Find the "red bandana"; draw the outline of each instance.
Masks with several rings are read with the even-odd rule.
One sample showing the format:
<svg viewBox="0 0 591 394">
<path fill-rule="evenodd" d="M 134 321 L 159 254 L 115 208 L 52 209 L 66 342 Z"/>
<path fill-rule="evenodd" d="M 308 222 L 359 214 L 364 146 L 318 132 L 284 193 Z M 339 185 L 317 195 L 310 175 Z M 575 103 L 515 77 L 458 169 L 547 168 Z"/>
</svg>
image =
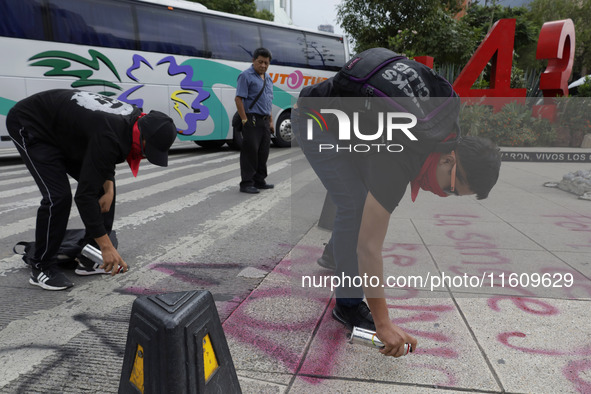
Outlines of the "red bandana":
<svg viewBox="0 0 591 394">
<path fill-rule="evenodd" d="M 144 158 L 142 153 L 142 149 L 140 137 L 140 131 L 138 125 L 138 120 L 145 115 L 145 113 L 141 113 L 136 120 L 133 127 L 132 138 L 132 146 L 130 151 L 126 159 L 134 176 L 136 178 L 139 170 L 140 161 Z"/>
<path fill-rule="evenodd" d="M 443 191 L 437 182 L 436 173 L 438 163 L 441 156 L 441 153 L 434 152 L 429 155 L 425 161 L 417 177 L 411 181 L 411 199 L 414 203 L 420 189 L 431 192 L 441 197 L 446 197 L 449 195 Z M 442 141 L 444 142 L 451 138 L 455 138 L 455 133 L 450 135 Z"/>
<path fill-rule="evenodd" d="M 435 194 L 442 197 L 447 197 L 447 194 L 442 190 L 437 181 L 436 174 L 437 167 L 441 154 L 442 153 L 431 153 L 427 158 L 421 169 L 420 173 L 415 179 L 411 181 L 411 198 L 413 202 L 415 201 L 420 188 L 426 191 L 430 191 Z"/>
</svg>

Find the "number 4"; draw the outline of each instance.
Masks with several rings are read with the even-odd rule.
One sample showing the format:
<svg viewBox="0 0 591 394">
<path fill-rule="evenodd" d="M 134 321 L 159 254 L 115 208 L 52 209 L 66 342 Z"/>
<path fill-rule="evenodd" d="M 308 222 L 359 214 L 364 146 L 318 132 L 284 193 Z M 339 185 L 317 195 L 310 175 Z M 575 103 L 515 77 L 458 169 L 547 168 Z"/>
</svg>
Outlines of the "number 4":
<svg viewBox="0 0 591 394">
<path fill-rule="evenodd" d="M 464 68 L 454 83 L 454 88 L 460 97 L 482 97 L 525 98 L 527 89 L 514 89 L 510 88 L 516 19 L 501 19 L 495 23 L 468 63 Z M 490 89 L 470 89 L 486 66 L 491 59 Z M 493 104 L 496 110 L 500 109 L 508 100 L 497 100 Z"/>
</svg>

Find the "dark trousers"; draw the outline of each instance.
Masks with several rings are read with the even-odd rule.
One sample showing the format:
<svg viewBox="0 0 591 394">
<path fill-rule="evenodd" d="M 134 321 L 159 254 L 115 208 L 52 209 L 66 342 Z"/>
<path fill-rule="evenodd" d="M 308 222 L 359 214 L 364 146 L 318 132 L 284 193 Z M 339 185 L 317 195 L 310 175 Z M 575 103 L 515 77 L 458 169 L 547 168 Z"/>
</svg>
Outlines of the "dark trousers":
<svg viewBox="0 0 591 394">
<path fill-rule="evenodd" d="M 363 211 L 368 192 L 361 174 L 353 161 L 352 155 L 330 151 L 319 152 L 319 144 L 325 144 L 338 145 L 339 141 L 335 135 L 315 128 L 312 141 L 306 138 L 306 126 L 302 122 L 302 115 L 295 110 L 292 114 L 292 128 L 294 136 L 313 169 L 325 187 L 336 208 L 332 234 L 327 248 L 332 248 L 336 269 L 335 275 L 353 278 L 359 276 L 357 253 L 357 247 L 360 228 Z M 342 284 L 335 289 L 336 302 L 341 305 L 348 306 L 358 305 L 364 297 L 363 287 Z"/>
<path fill-rule="evenodd" d="M 242 132 L 243 140 L 241 149 L 240 158 L 241 178 L 240 187 L 257 186 L 265 185 L 265 179 L 267 176 L 267 160 L 269 155 L 270 143 L 270 128 L 268 116 L 247 114 L 248 121 L 243 125 Z"/>
<path fill-rule="evenodd" d="M 7 121 L 8 131 L 25 164 L 33 177 L 42 195 L 42 199 L 37 212 L 35 235 L 35 254 L 32 259 L 38 269 L 44 269 L 54 262 L 59 248 L 63 240 L 67 227 L 71 208 L 72 196 L 68 175 L 78 180 L 80 170 L 79 166 L 69 162 L 60 149 L 52 145 L 34 138 L 9 114 Z M 115 198 L 114 198 L 109 212 L 102 214 L 107 233 L 111 233 L 114 217 Z M 105 191 L 101 188 L 97 192 L 97 201 Z M 93 239 L 87 236 L 84 241 L 89 242 Z"/>
</svg>

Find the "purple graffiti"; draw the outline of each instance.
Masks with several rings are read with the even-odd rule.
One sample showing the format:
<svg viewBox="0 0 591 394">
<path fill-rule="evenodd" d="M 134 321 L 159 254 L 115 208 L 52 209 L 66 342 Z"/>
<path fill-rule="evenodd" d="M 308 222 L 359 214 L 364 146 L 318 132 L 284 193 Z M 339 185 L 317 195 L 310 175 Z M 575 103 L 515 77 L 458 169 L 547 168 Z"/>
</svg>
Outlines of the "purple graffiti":
<svg viewBox="0 0 591 394">
<path fill-rule="evenodd" d="M 130 99 L 129 96 L 130 95 L 145 85 L 138 85 L 129 89 L 121 94 L 118 98 L 120 100 L 126 102 L 130 104 L 135 105 L 139 108 L 143 108 L 143 99 Z"/>
<path fill-rule="evenodd" d="M 185 78 L 182 80 L 180 85 L 182 89 L 191 90 L 196 92 L 197 96 L 191 104 L 191 106 L 195 112 L 186 114 L 184 119 L 188 126 L 187 130 L 181 130 L 181 134 L 186 135 L 193 135 L 196 131 L 197 121 L 204 121 L 209 115 L 209 110 L 207 106 L 200 104 L 210 97 L 210 93 L 203 89 L 203 81 L 193 81 L 193 68 L 189 66 L 178 65 L 174 57 L 168 56 L 159 61 L 157 65 L 165 63 L 169 63 L 169 67 L 168 71 L 169 75 L 185 74 Z"/>
<path fill-rule="evenodd" d="M 126 73 L 127 76 L 131 79 L 137 82 L 139 82 L 137 78 L 134 76 L 132 72 L 140 68 L 142 63 L 149 67 L 149 68 L 153 70 L 153 68 L 150 64 L 143 56 L 135 54 L 132 58 L 133 63 L 132 64 L 128 69 Z"/>
<path fill-rule="evenodd" d="M 187 129 L 182 129 L 178 131 L 184 135 L 191 135 L 195 133 L 197 129 L 197 122 L 206 120 L 209 115 L 209 108 L 201 103 L 209 98 L 210 93 L 203 89 L 203 81 L 197 81 L 193 80 L 193 67 L 178 64 L 173 56 L 166 56 L 157 62 L 157 66 L 168 63 L 168 69 L 167 71 L 170 76 L 184 74 L 185 76 L 180 83 L 180 88 L 186 90 L 192 91 L 196 93 L 196 97 L 190 105 L 194 112 L 187 113 L 183 118 L 187 124 Z M 126 74 L 132 80 L 139 83 L 139 79 L 133 73 L 144 64 L 152 70 L 154 69 L 148 60 L 142 56 L 137 54 L 133 56 L 132 65 L 127 69 Z M 125 91 L 117 98 L 120 100 L 137 106 L 142 109 L 145 101 L 141 98 L 135 99 L 129 97 L 134 93 L 146 85 L 140 84 Z"/>
</svg>

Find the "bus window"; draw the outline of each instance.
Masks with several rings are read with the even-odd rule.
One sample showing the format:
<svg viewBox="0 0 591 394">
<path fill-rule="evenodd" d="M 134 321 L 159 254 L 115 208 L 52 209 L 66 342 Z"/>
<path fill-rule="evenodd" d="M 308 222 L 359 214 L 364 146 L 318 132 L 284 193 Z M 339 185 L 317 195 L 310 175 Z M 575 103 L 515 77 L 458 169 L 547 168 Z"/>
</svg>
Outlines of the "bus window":
<svg viewBox="0 0 591 394">
<path fill-rule="evenodd" d="M 338 71 L 345 64 L 345 54 L 343 42 L 337 37 L 332 37 L 322 36 L 310 33 L 306 33 L 307 53 L 309 67 L 321 69 Z"/>
<path fill-rule="evenodd" d="M 41 0 L 4 0 L 0 2 L 0 36 L 30 39 L 36 39 L 43 40 L 44 36 Z"/>
<path fill-rule="evenodd" d="M 271 64 L 276 65 L 298 67 L 307 67 L 306 48 L 305 37 L 303 33 L 297 31 L 272 27 L 262 26 L 260 28 L 261 32 L 262 46 L 270 50 L 272 54 L 272 59 Z"/>
<path fill-rule="evenodd" d="M 231 60 L 252 62 L 252 57 L 253 51 L 261 46 L 260 38 L 258 28 L 256 25 L 246 22 L 238 22 L 210 16 L 204 18 L 205 22 L 208 47 L 212 54 L 212 58 Z"/>
<path fill-rule="evenodd" d="M 54 41 L 79 44 L 126 49 L 135 49 L 135 38 L 131 8 L 130 4 L 98 0 L 50 0 L 49 7 Z"/>
<path fill-rule="evenodd" d="M 140 49 L 146 51 L 201 57 L 210 57 L 205 48 L 205 44 L 202 18 L 199 14 L 189 13 L 176 9 L 172 10 L 162 7 L 144 5 L 136 7 L 140 44 Z"/>
</svg>

